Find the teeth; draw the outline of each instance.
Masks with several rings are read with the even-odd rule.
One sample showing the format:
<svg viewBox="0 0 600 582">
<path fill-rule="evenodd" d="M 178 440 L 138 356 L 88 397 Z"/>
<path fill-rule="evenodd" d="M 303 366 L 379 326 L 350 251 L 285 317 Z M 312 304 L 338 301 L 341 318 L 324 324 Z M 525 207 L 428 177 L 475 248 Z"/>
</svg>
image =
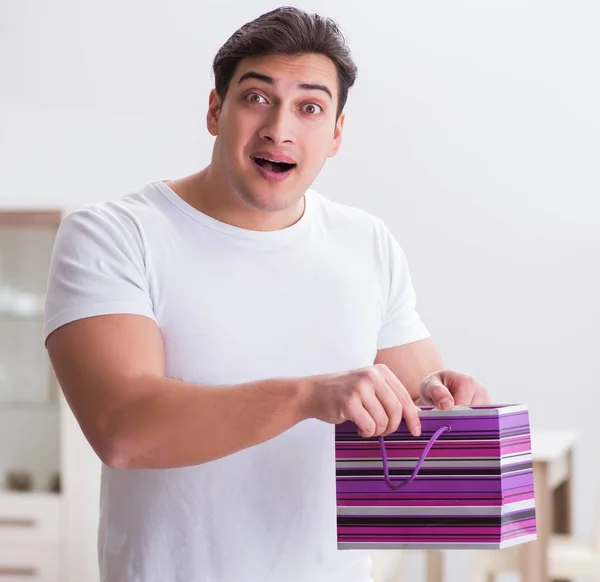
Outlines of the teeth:
<svg viewBox="0 0 600 582">
<path fill-rule="evenodd" d="M 261 159 L 275 163 L 285 163 L 290 165 L 294 164 L 291 162 L 282 162 L 278 160 L 268 158 L 264 157 L 259 157 L 259 159 Z"/>
</svg>

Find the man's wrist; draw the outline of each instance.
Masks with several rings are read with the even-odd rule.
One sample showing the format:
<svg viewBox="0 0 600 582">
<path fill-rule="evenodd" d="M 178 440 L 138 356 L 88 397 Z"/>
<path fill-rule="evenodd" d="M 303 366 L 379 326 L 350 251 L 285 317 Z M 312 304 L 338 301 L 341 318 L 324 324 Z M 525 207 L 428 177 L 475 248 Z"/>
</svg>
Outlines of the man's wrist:
<svg viewBox="0 0 600 582">
<path fill-rule="evenodd" d="M 296 422 L 300 422 L 314 417 L 314 399 L 315 383 L 313 378 L 307 377 L 302 378 L 295 378 L 287 381 L 290 398 L 292 407 L 295 412 Z"/>
</svg>

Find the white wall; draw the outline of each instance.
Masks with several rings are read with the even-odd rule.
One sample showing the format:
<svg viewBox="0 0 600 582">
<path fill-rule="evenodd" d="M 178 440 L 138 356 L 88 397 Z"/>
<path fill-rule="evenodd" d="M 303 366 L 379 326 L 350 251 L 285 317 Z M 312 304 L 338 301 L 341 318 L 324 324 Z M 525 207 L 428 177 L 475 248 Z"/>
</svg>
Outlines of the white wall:
<svg viewBox="0 0 600 582">
<path fill-rule="evenodd" d="M 595 358 L 600 341 L 600 278 L 597 267 L 600 254 L 600 138 L 600 81 L 597 73 L 600 42 L 597 27 L 600 8 L 594 1 L 416 2 L 352 2 L 313 0 L 299 5 L 337 18 L 347 34 L 360 69 L 358 83 L 350 95 L 345 141 L 339 156 L 328 164 L 316 184 L 326 195 L 384 216 L 408 253 L 422 314 L 451 366 L 474 373 L 490 387 L 497 402 L 524 402 L 530 405 L 535 426 L 577 426 L 585 432 L 576 457 L 575 523 L 578 534 L 592 534 L 589 507 L 600 492 L 600 478 L 591 472 L 589 460 L 595 451 L 598 397 Z M 0 96 L 0 200 L 5 206 L 75 204 L 117 196 L 152 179 L 173 178 L 204 166 L 212 145 L 204 125 L 212 56 L 236 26 L 277 4 L 264 1 L 81 2 L 72 0 L 52 3 L 15 0 L 0 4 L 0 68 L 3 87 Z M 468 559 L 453 553 L 449 566 L 451 579 L 466 579 Z M 406 567 L 418 569 L 420 562 L 416 556 Z"/>
</svg>

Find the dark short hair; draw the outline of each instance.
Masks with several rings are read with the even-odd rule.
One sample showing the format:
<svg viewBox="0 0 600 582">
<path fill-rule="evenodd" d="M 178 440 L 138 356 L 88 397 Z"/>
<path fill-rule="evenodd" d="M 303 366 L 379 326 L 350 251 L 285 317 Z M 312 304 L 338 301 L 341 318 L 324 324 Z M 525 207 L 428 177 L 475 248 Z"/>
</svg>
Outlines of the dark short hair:
<svg viewBox="0 0 600 582">
<path fill-rule="evenodd" d="M 224 99 L 237 66 L 241 60 L 247 57 L 269 54 L 299 55 L 313 53 L 325 55 L 332 60 L 337 70 L 338 84 L 338 99 L 337 116 L 341 115 L 347 100 L 348 92 L 355 82 L 357 74 L 357 67 L 352 58 L 344 37 L 337 24 L 330 18 L 308 13 L 296 8 L 285 6 L 268 12 L 245 24 L 234 33 L 217 52 L 213 62 L 216 93 Z"/>
</svg>

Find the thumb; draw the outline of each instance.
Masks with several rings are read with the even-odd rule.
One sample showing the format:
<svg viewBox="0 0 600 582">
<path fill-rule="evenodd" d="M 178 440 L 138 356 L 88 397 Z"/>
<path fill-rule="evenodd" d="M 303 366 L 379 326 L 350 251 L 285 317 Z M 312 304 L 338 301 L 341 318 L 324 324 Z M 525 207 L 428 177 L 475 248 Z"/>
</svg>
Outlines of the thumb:
<svg viewBox="0 0 600 582">
<path fill-rule="evenodd" d="M 442 382 L 438 377 L 434 377 L 426 381 L 421 392 L 421 399 L 429 405 L 434 406 L 440 409 L 451 409 L 454 405 L 454 400 L 450 391 Z"/>
</svg>

